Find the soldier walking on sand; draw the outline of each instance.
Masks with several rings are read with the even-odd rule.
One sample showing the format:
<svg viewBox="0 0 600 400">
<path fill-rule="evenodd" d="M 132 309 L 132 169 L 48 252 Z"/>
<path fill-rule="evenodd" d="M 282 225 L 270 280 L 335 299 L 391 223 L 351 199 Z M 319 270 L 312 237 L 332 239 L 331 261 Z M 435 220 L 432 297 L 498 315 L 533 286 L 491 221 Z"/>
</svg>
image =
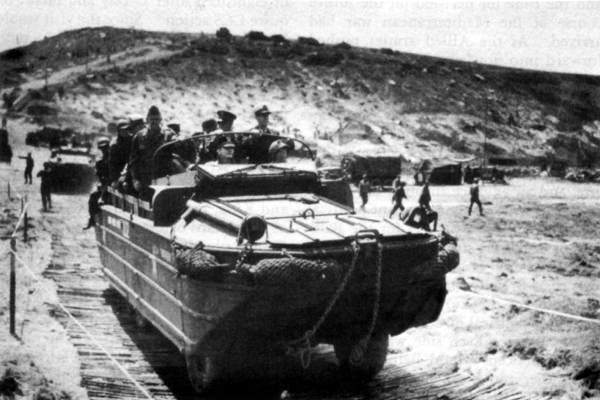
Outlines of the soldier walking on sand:
<svg viewBox="0 0 600 400">
<path fill-rule="evenodd" d="M 360 181 L 358 186 L 359 190 L 359 194 L 361 198 L 362 202 L 361 206 L 360 207 L 362 211 L 365 211 L 365 207 L 368 201 L 368 196 L 370 189 L 370 181 L 369 183 L 367 174 L 364 174 L 362 180 Z"/>
<path fill-rule="evenodd" d="M 31 152 L 28 152 L 26 157 L 20 156 L 18 157 L 26 160 L 26 167 L 24 172 L 25 184 L 30 183 L 28 184 L 32 184 L 32 173 L 34 166 L 34 161 L 31 155 Z"/>
<path fill-rule="evenodd" d="M 475 178 L 473 183 L 470 188 L 470 204 L 468 212 L 469 217 L 471 214 L 473 205 L 477 203 L 479 210 L 481 216 L 484 216 L 482 206 L 482 204 L 479 197 L 479 179 Z"/>
<path fill-rule="evenodd" d="M 399 173 L 392 183 L 393 190 L 395 191 L 400 187 L 401 183 L 403 183 L 401 179 L 401 174 Z"/>
<path fill-rule="evenodd" d="M 41 183 L 40 188 L 42 200 L 43 210 L 47 211 L 52 208 L 51 196 L 52 182 L 52 173 L 49 162 L 45 162 L 43 165 L 44 169 L 37 173 L 37 177 L 41 177 Z"/>
<path fill-rule="evenodd" d="M 430 182 L 426 181 L 421 192 L 418 202 L 420 206 L 428 211 L 432 211 L 431 205 L 430 204 L 431 200 L 431 196 L 429 188 L 429 183 Z"/>
<path fill-rule="evenodd" d="M 407 198 L 404 188 L 406 183 L 401 181 L 400 182 L 397 188 L 395 188 L 395 191 L 392 197 L 392 202 L 394 205 L 390 213 L 389 218 L 391 218 L 393 214 L 394 214 L 396 210 L 400 209 L 401 213 L 406 208 L 403 206 L 402 201 L 403 199 Z"/>
</svg>

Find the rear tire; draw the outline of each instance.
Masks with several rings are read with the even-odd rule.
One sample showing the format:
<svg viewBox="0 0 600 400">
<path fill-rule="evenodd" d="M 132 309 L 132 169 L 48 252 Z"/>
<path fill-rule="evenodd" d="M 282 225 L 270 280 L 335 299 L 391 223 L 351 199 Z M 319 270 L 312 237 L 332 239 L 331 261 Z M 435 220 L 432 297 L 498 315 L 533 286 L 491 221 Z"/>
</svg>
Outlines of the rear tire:
<svg viewBox="0 0 600 400">
<path fill-rule="evenodd" d="M 190 381 L 196 392 L 203 393 L 209 390 L 218 376 L 218 368 L 214 358 L 200 354 L 186 354 L 186 364 Z"/>
<path fill-rule="evenodd" d="M 356 343 L 352 342 L 346 342 L 335 344 L 334 349 L 340 369 L 344 374 L 356 379 L 370 379 L 380 372 L 386 361 L 389 344 L 389 335 L 384 332 L 379 332 L 372 335 L 368 343 L 361 362 L 357 364 L 350 363 L 350 355 Z"/>
<path fill-rule="evenodd" d="M 139 310 L 135 310 L 135 322 L 137 327 L 141 329 L 145 329 L 149 327 L 150 324 L 148 320 L 141 314 Z"/>
</svg>

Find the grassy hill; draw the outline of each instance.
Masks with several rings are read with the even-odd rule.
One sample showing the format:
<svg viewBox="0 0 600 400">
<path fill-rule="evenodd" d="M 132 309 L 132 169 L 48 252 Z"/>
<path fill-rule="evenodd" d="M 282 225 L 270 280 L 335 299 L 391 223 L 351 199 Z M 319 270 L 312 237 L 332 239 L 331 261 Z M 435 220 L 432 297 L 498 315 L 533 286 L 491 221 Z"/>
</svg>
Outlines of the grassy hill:
<svg viewBox="0 0 600 400">
<path fill-rule="evenodd" d="M 1 91 L 18 99 L 10 117 L 41 125 L 74 128 L 89 132 L 105 132 L 108 123 L 132 113 L 144 114 L 151 105 L 157 105 L 168 122 L 180 122 L 184 134 L 199 131 L 202 120 L 214 118 L 218 109 L 228 109 L 238 115 L 235 127 L 242 130 L 254 124 L 251 110 L 254 105 L 265 102 L 273 110 L 272 125 L 281 132 L 300 135 L 318 143 L 322 161 L 333 164 L 342 153 L 399 154 L 414 162 L 427 158 L 443 160 L 475 155 L 516 157 L 526 163 L 548 155 L 568 159 L 572 166 L 595 166 L 599 163 L 600 121 L 600 77 L 522 70 L 422 56 L 385 49 L 354 48 L 346 44 L 322 45 L 310 38 L 288 40 L 279 35 L 267 37 L 257 32 L 241 37 L 219 37 L 215 35 L 153 32 L 103 27 L 70 31 L 0 54 Z"/>
</svg>

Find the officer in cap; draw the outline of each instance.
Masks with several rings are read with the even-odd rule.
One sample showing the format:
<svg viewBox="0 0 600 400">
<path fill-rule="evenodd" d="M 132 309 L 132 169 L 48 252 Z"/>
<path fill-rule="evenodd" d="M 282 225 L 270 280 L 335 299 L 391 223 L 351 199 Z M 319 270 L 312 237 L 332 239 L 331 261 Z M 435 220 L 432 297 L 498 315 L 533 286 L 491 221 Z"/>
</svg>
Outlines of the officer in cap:
<svg viewBox="0 0 600 400">
<path fill-rule="evenodd" d="M 214 119 L 209 119 L 202 122 L 202 131 L 204 134 L 208 134 L 217 130 L 218 128 L 217 121 Z"/>
<path fill-rule="evenodd" d="M 117 137 L 112 140 L 109 150 L 109 182 L 112 186 L 117 181 L 122 171 L 129 159 L 132 141 L 132 135 L 129 120 L 121 119 L 116 123 Z"/>
<path fill-rule="evenodd" d="M 228 140 L 230 138 L 223 137 L 219 137 L 215 140 L 217 151 L 217 160 L 206 163 L 206 165 L 235 164 L 235 157 L 234 159 L 236 145 L 232 141 Z"/>
<path fill-rule="evenodd" d="M 155 171 L 153 164 L 155 153 L 162 145 L 172 140 L 173 133 L 171 129 L 165 130 L 161 128 L 162 120 L 162 116 L 159 110 L 156 106 L 151 106 L 146 117 L 146 122 L 148 126 L 144 129 L 139 131 L 133 138 L 128 168 L 131 177 L 133 188 L 143 200 L 151 200 L 152 192 L 149 187 L 153 178 L 161 175 L 163 171 Z M 156 166 L 164 166 L 168 168 L 171 162 L 170 158 L 165 160 L 156 160 Z M 170 156 L 170 154 L 161 154 L 158 158 L 166 157 Z M 154 171 L 156 176 L 152 177 Z"/>
<path fill-rule="evenodd" d="M 269 149 L 269 153 L 271 160 L 271 162 L 276 163 L 284 163 L 287 161 L 288 151 L 293 150 L 294 146 L 293 140 L 289 139 L 283 139 L 283 138 L 275 141 L 270 145 Z"/>
<path fill-rule="evenodd" d="M 233 131 L 233 124 L 237 117 L 235 114 L 226 110 L 220 110 L 217 112 L 218 118 L 218 123 L 219 129 L 214 132 L 216 133 L 229 132 Z"/>
<path fill-rule="evenodd" d="M 278 133 L 272 130 L 268 127 L 269 123 L 269 116 L 271 113 L 267 106 L 265 104 L 254 107 L 253 112 L 258 124 L 249 131 L 255 133 L 270 134 L 277 135 Z"/>
<path fill-rule="evenodd" d="M 96 162 L 95 166 L 96 170 L 96 175 L 100 184 L 106 186 L 109 182 L 109 160 L 110 140 L 107 138 L 102 138 L 98 140 L 97 145 L 98 149 L 100 150 L 102 155 L 100 159 Z"/>
<path fill-rule="evenodd" d="M 218 119 L 217 121 L 219 129 L 215 130 L 213 133 L 217 134 L 231 132 L 233 129 L 233 124 L 237 116 L 233 113 L 226 110 L 218 110 L 217 113 Z M 218 159 L 218 147 L 220 144 L 220 138 L 218 135 L 208 146 L 208 150 L 211 155 L 211 159 Z M 230 141 L 235 141 L 235 139 L 231 138 Z"/>
<path fill-rule="evenodd" d="M 208 160 L 214 160 L 214 155 L 210 153 L 210 152 L 206 143 L 206 139 L 202 138 L 202 142 L 193 141 L 198 150 L 198 162 L 204 162 Z M 206 120 L 202 122 L 202 132 L 197 132 L 192 135 L 192 137 L 195 137 L 210 134 L 218 129 L 217 122 L 216 120 L 211 118 Z"/>
<path fill-rule="evenodd" d="M 129 123 L 129 129 L 132 136 L 132 138 L 136 134 L 141 130 L 145 128 L 145 120 L 142 114 L 133 114 L 128 117 Z"/>
<path fill-rule="evenodd" d="M 171 124 L 167 124 L 167 128 L 171 129 L 178 137 L 179 135 L 181 130 L 180 125 L 179 123 L 169 123 Z"/>
<path fill-rule="evenodd" d="M 258 123 L 258 125 L 251 129 L 249 132 L 256 133 L 243 143 L 243 151 L 248 157 L 249 164 L 260 164 L 269 163 L 271 160 L 269 152 L 271 144 L 277 140 L 277 137 L 268 135 L 277 135 L 277 133 L 268 127 L 269 121 L 269 116 L 271 113 L 266 105 L 260 105 L 253 108 L 254 115 Z"/>
</svg>

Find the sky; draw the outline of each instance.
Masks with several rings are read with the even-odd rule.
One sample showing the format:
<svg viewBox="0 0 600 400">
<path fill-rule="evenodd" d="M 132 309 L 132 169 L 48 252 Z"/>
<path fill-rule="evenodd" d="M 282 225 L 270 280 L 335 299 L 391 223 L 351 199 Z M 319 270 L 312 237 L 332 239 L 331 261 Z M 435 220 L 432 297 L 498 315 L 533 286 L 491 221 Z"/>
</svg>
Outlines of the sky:
<svg viewBox="0 0 600 400">
<path fill-rule="evenodd" d="M 215 33 L 220 27 L 226 27 L 235 35 L 243 35 L 252 30 L 263 31 L 266 35 L 281 34 L 290 39 L 305 36 L 313 37 L 322 42 L 334 44 L 344 41 L 355 46 L 392 49 L 405 52 L 528 69 L 600 75 L 600 2 L 558 1 L 513 2 L 501 1 L 439 1 L 339 0 L 206 0 L 0 0 L 0 51 L 27 44 L 64 31 L 86 27 L 109 26 L 173 32 Z"/>
</svg>

